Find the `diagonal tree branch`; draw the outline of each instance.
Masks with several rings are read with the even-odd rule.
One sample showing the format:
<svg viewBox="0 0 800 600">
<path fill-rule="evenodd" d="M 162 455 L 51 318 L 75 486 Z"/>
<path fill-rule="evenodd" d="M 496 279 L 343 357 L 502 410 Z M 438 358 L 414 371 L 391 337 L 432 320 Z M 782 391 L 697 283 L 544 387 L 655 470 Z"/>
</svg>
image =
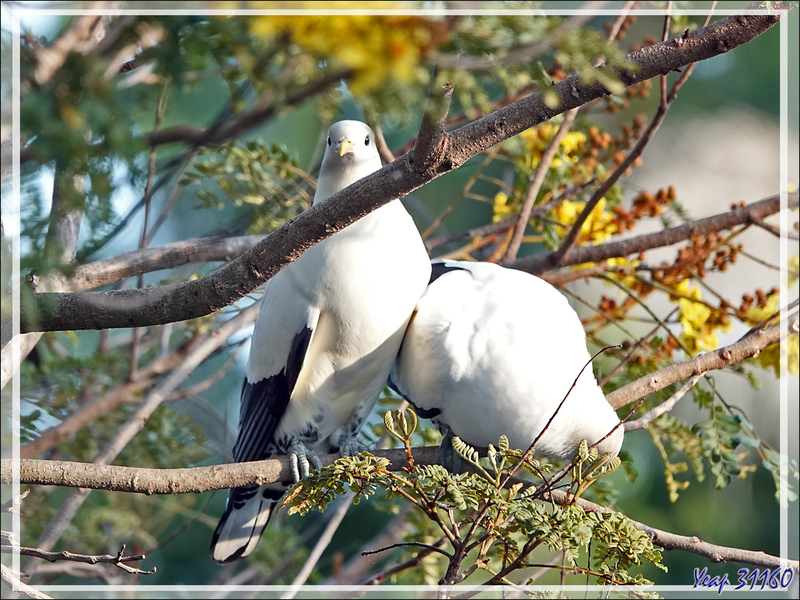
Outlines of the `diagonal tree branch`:
<svg viewBox="0 0 800 600">
<path fill-rule="evenodd" d="M 596 246 L 583 246 L 570 248 L 560 265 L 565 266 L 591 262 L 596 262 L 615 257 L 627 256 L 655 248 L 669 245 L 711 232 L 747 224 L 755 224 L 757 220 L 780 211 L 780 196 L 776 195 L 747 206 L 690 222 L 658 232 L 629 238 Z M 547 270 L 556 251 L 551 251 L 516 260 L 507 266 L 534 274 L 539 274 Z M 788 195 L 787 208 L 797 207 L 800 195 L 793 193 Z"/>
<path fill-rule="evenodd" d="M 798 332 L 798 312 L 788 316 L 786 329 L 779 324 L 757 330 L 732 344 L 704 354 L 670 365 L 626 385 L 608 394 L 605 398 L 615 410 L 627 405 L 643 397 L 684 379 L 712 370 L 719 369 L 758 355 L 766 348 L 782 340 L 788 335 Z"/>
<path fill-rule="evenodd" d="M 432 160 L 420 166 L 411 152 L 296 217 L 237 259 L 206 277 L 190 282 L 143 290 L 86 293 L 82 295 L 58 294 L 35 295 L 37 330 L 99 329 L 162 324 L 205 315 L 231 303 L 252 291 L 309 248 L 395 198 L 402 197 L 438 177 L 459 167 L 470 158 L 530 127 L 592 100 L 609 95 L 609 91 L 599 83 L 585 85 L 575 76 L 555 84 L 553 88 L 562 100 L 561 106 L 554 109 L 545 104 L 542 93 L 533 94 L 444 136 L 444 151 L 428 158 Z M 599 70 L 628 86 L 728 51 L 753 39 L 776 24 L 781 18 L 780 14 L 732 16 L 672 40 L 633 52 L 627 58 L 633 66 L 630 71 L 602 65 Z M 24 310 L 22 331 L 33 331 L 33 315 Z M 564 259 L 569 260 L 574 248 Z"/>
</svg>

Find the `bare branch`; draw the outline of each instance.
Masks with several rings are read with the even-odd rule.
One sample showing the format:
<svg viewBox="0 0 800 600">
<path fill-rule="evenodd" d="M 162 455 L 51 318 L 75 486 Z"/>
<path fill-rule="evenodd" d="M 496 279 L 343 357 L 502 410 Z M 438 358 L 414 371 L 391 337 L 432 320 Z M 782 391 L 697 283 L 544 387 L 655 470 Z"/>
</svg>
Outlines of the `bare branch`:
<svg viewBox="0 0 800 600">
<path fill-rule="evenodd" d="M 556 110 L 544 104 L 542 92 L 526 97 L 447 135 L 448 145 L 443 153 L 421 171 L 413 153 L 407 154 L 370 176 L 337 193 L 327 201 L 311 208 L 282 227 L 236 260 L 206 277 L 190 282 L 143 290 L 95 293 L 84 295 L 36 295 L 38 329 L 48 330 L 113 328 L 161 324 L 205 315 L 231 303 L 253 290 L 310 247 L 395 198 L 404 196 L 439 176 L 458 167 L 470 158 L 502 141 L 567 110 L 610 94 L 600 83 L 584 85 L 577 76 L 558 82 L 553 88 L 563 101 Z M 628 55 L 628 60 L 639 67 L 633 72 L 605 66 L 598 68 L 628 86 L 727 51 L 751 40 L 777 23 L 781 15 L 731 16 L 680 38 L 645 48 Z M 32 331 L 31 314 L 24 314 L 23 331 Z M 574 248 L 564 259 L 570 261 Z"/>
<path fill-rule="evenodd" d="M 429 548 L 425 548 L 415 556 L 401 563 L 392 566 L 379 573 L 369 576 L 362 581 L 357 585 L 377 585 L 394 575 L 405 570 L 419 566 L 425 557 L 435 551 Z M 437 547 L 445 542 L 447 538 L 442 536 L 433 546 Z"/>
<path fill-rule="evenodd" d="M 115 555 L 89 555 L 73 553 L 68 551 L 54 552 L 45 551 L 37 548 L 33 548 L 3 545 L 0 549 L 1 552 L 7 554 L 18 552 L 22 555 L 36 557 L 50 562 L 63 561 L 69 561 L 90 564 L 107 563 L 112 564 L 130 573 L 139 574 L 154 574 L 156 569 L 148 571 L 133 567 L 124 563 L 133 562 L 137 562 L 146 559 L 145 554 L 124 556 L 123 553 L 125 548 L 124 544 L 119 554 Z"/>
<path fill-rule="evenodd" d="M 19 574 L 14 572 L 4 564 L 0 564 L 0 574 L 2 575 L 2 579 L 9 585 L 12 591 L 18 592 L 23 594 L 26 596 L 39 600 L 53 600 L 51 597 L 20 581 Z"/>
<path fill-rule="evenodd" d="M 597 262 L 614 257 L 627 256 L 655 248 L 669 245 L 711 232 L 750 223 L 781 210 L 779 194 L 738 209 L 696 220 L 655 233 L 642 235 L 618 241 L 595 246 L 585 246 L 570 248 L 560 266 L 574 265 L 589 262 Z M 555 251 L 518 259 L 507 266 L 534 274 L 540 274 L 548 269 Z M 792 209 L 798 205 L 798 193 L 788 194 L 787 207 Z"/>
<path fill-rule="evenodd" d="M 143 273 L 172 268 L 188 264 L 215 261 L 228 261 L 239 256 L 245 251 L 266 237 L 265 235 L 251 235 L 229 238 L 219 237 L 197 238 L 171 243 L 163 246 L 141 249 L 114 257 L 77 266 L 68 281 L 70 291 L 78 292 L 117 282 Z"/>
<path fill-rule="evenodd" d="M 257 483 L 294 482 L 289 458 L 276 459 L 181 469 L 155 469 L 118 466 L 114 465 L 28 459 L 20 459 L 20 482 L 24 484 L 30 483 L 134 493 L 155 494 L 200 493 Z M 413 448 L 414 459 L 421 464 L 435 464 L 438 460 L 438 448 L 434 447 Z M 374 451 L 375 456 L 388 458 L 392 464 L 405 465 L 405 450 L 401 449 Z M 12 483 L 12 459 L 3 458 L 0 462 L 0 478 L 3 483 Z M 339 453 L 319 456 L 323 466 L 328 466 L 340 457 Z"/>
<path fill-rule="evenodd" d="M 64 63 L 68 54 L 92 38 L 96 28 L 102 22 L 102 15 L 78 15 L 73 18 L 68 25 L 51 46 L 44 48 L 40 47 L 33 53 L 37 64 L 33 73 L 33 79 L 37 85 L 41 85 L 50 80 L 55 73 Z M 93 8 L 100 9 L 106 8 L 112 2 L 95 2 Z"/>
<path fill-rule="evenodd" d="M 445 131 L 444 126 L 453 93 L 453 84 L 447 81 L 441 88 L 437 87 L 434 76 L 434 84 L 431 89 L 415 144 L 410 153 L 410 164 L 418 173 L 424 173 L 430 170 L 434 170 L 441 166 L 448 150 L 449 139 Z"/>
<path fill-rule="evenodd" d="M 400 547 L 404 547 L 413 546 L 425 548 L 433 552 L 440 553 L 448 558 L 452 558 L 451 554 L 435 546 L 428 544 L 417 542 L 409 542 L 405 543 L 396 543 L 373 550 L 365 551 L 360 552 L 362 556 L 367 556 Z"/>
<path fill-rule="evenodd" d="M 627 432 L 646 428 L 650 423 L 661 415 L 670 411 L 680 399 L 694 387 L 699 380 L 703 377 L 704 373 L 700 373 L 691 377 L 680 389 L 667 400 L 650 410 L 637 420 L 625 422 L 624 431 Z"/>
<path fill-rule="evenodd" d="M 124 491 L 148 494 L 202 492 L 254 483 L 261 484 L 292 480 L 289 459 L 271 460 L 185 469 L 160 470 L 55 461 L 20 460 L 20 478 L 22 482 L 49 485 L 85 486 L 112 491 Z M 633 522 L 649 535 L 655 544 L 667 549 L 681 549 L 706 557 L 715 562 L 735 561 L 773 568 L 781 566 L 781 558 L 762 553 L 714 545 L 704 542 L 693 536 L 682 536 L 656 529 L 635 521 Z M 389 458 L 391 470 L 399 470 L 406 465 L 405 448 L 373 452 L 375 456 Z M 438 464 L 438 447 L 412 448 L 415 464 Z M 566 493 L 559 490 L 549 490 L 543 498 L 561 504 L 567 499 Z M 9 482 L 11 475 L 11 459 L 2 459 L 1 464 L 2 482 Z M 586 510 L 608 512 L 608 509 L 579 498 L 577 502 Z M 338 453 L 320 456 L 323 466 L 327 466 L 339 458 Z M 798 561 L 789 561 L 788 566 L 797 572 Z M 532 482 L 514 478 L 514 483 L 521 482 L 528 488 Z"/>
</svg>

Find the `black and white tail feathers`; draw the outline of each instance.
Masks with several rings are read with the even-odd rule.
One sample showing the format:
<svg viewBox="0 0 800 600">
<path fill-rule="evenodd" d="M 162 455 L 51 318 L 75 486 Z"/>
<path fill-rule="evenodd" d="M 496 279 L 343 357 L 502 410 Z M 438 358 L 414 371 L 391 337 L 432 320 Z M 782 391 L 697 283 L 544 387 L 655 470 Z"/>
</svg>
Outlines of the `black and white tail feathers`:
<svg viewBox="0 0 800 600">
<path fill-rule="evenodd" d="M 254 550 L 263 531 L 268 523 L 274 509 L 287 488 L 252 484 L 253 485 L 230 489 L 225 510 L 213 535 L 211 546 L 211 555 L 214 561 L 221 564 L 232 562 L 247 556 Z"/>
</svg>

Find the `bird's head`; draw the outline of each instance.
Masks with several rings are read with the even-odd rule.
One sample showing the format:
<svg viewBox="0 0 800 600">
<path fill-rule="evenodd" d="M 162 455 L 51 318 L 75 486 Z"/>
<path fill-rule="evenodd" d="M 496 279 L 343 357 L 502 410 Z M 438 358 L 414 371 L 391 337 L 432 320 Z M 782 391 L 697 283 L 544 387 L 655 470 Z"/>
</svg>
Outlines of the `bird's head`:
<svg viewBox="0 0 800 600">
<path fill-rule="evenodd" d="M 369 126 L 359 121 L 345 120 L 333 124 L 328 131 L 325 153 L 322 163 L 314 203 L 318 203 L 347 186 L 381 168 L 382 164 L 376 146 L 374 133 Z"/>
</svg>

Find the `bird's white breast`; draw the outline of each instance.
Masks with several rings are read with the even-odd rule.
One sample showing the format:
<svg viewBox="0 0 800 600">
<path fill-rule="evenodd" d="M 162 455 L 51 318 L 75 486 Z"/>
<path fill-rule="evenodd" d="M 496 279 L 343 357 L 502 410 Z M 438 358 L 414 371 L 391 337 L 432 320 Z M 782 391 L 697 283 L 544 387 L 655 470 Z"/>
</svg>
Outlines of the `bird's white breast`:
<svg viewBox="0 0 800 600">
<path fill-rule="evenodd" d="M 269 284 L 283 290 L 279 296 L 300 299 L 308 305 L 308 310 L 319 315 L 319 323 L 313 335 L 308 354 L 276 436 L 301 431 L 310 422 L 317 423 L 322 441 L 347 423 L 360 403 L 367 401 L 371 407 L 383 388 L 415 304 L 425 288 L 430 270 L 428 257 L 412 219 L 398 201 L 394 201 L 306 251 L 296 262 L 284 268 Z M 251 354 L 251 366 L 255 369 L 259 358 Z"/>
</svg>

